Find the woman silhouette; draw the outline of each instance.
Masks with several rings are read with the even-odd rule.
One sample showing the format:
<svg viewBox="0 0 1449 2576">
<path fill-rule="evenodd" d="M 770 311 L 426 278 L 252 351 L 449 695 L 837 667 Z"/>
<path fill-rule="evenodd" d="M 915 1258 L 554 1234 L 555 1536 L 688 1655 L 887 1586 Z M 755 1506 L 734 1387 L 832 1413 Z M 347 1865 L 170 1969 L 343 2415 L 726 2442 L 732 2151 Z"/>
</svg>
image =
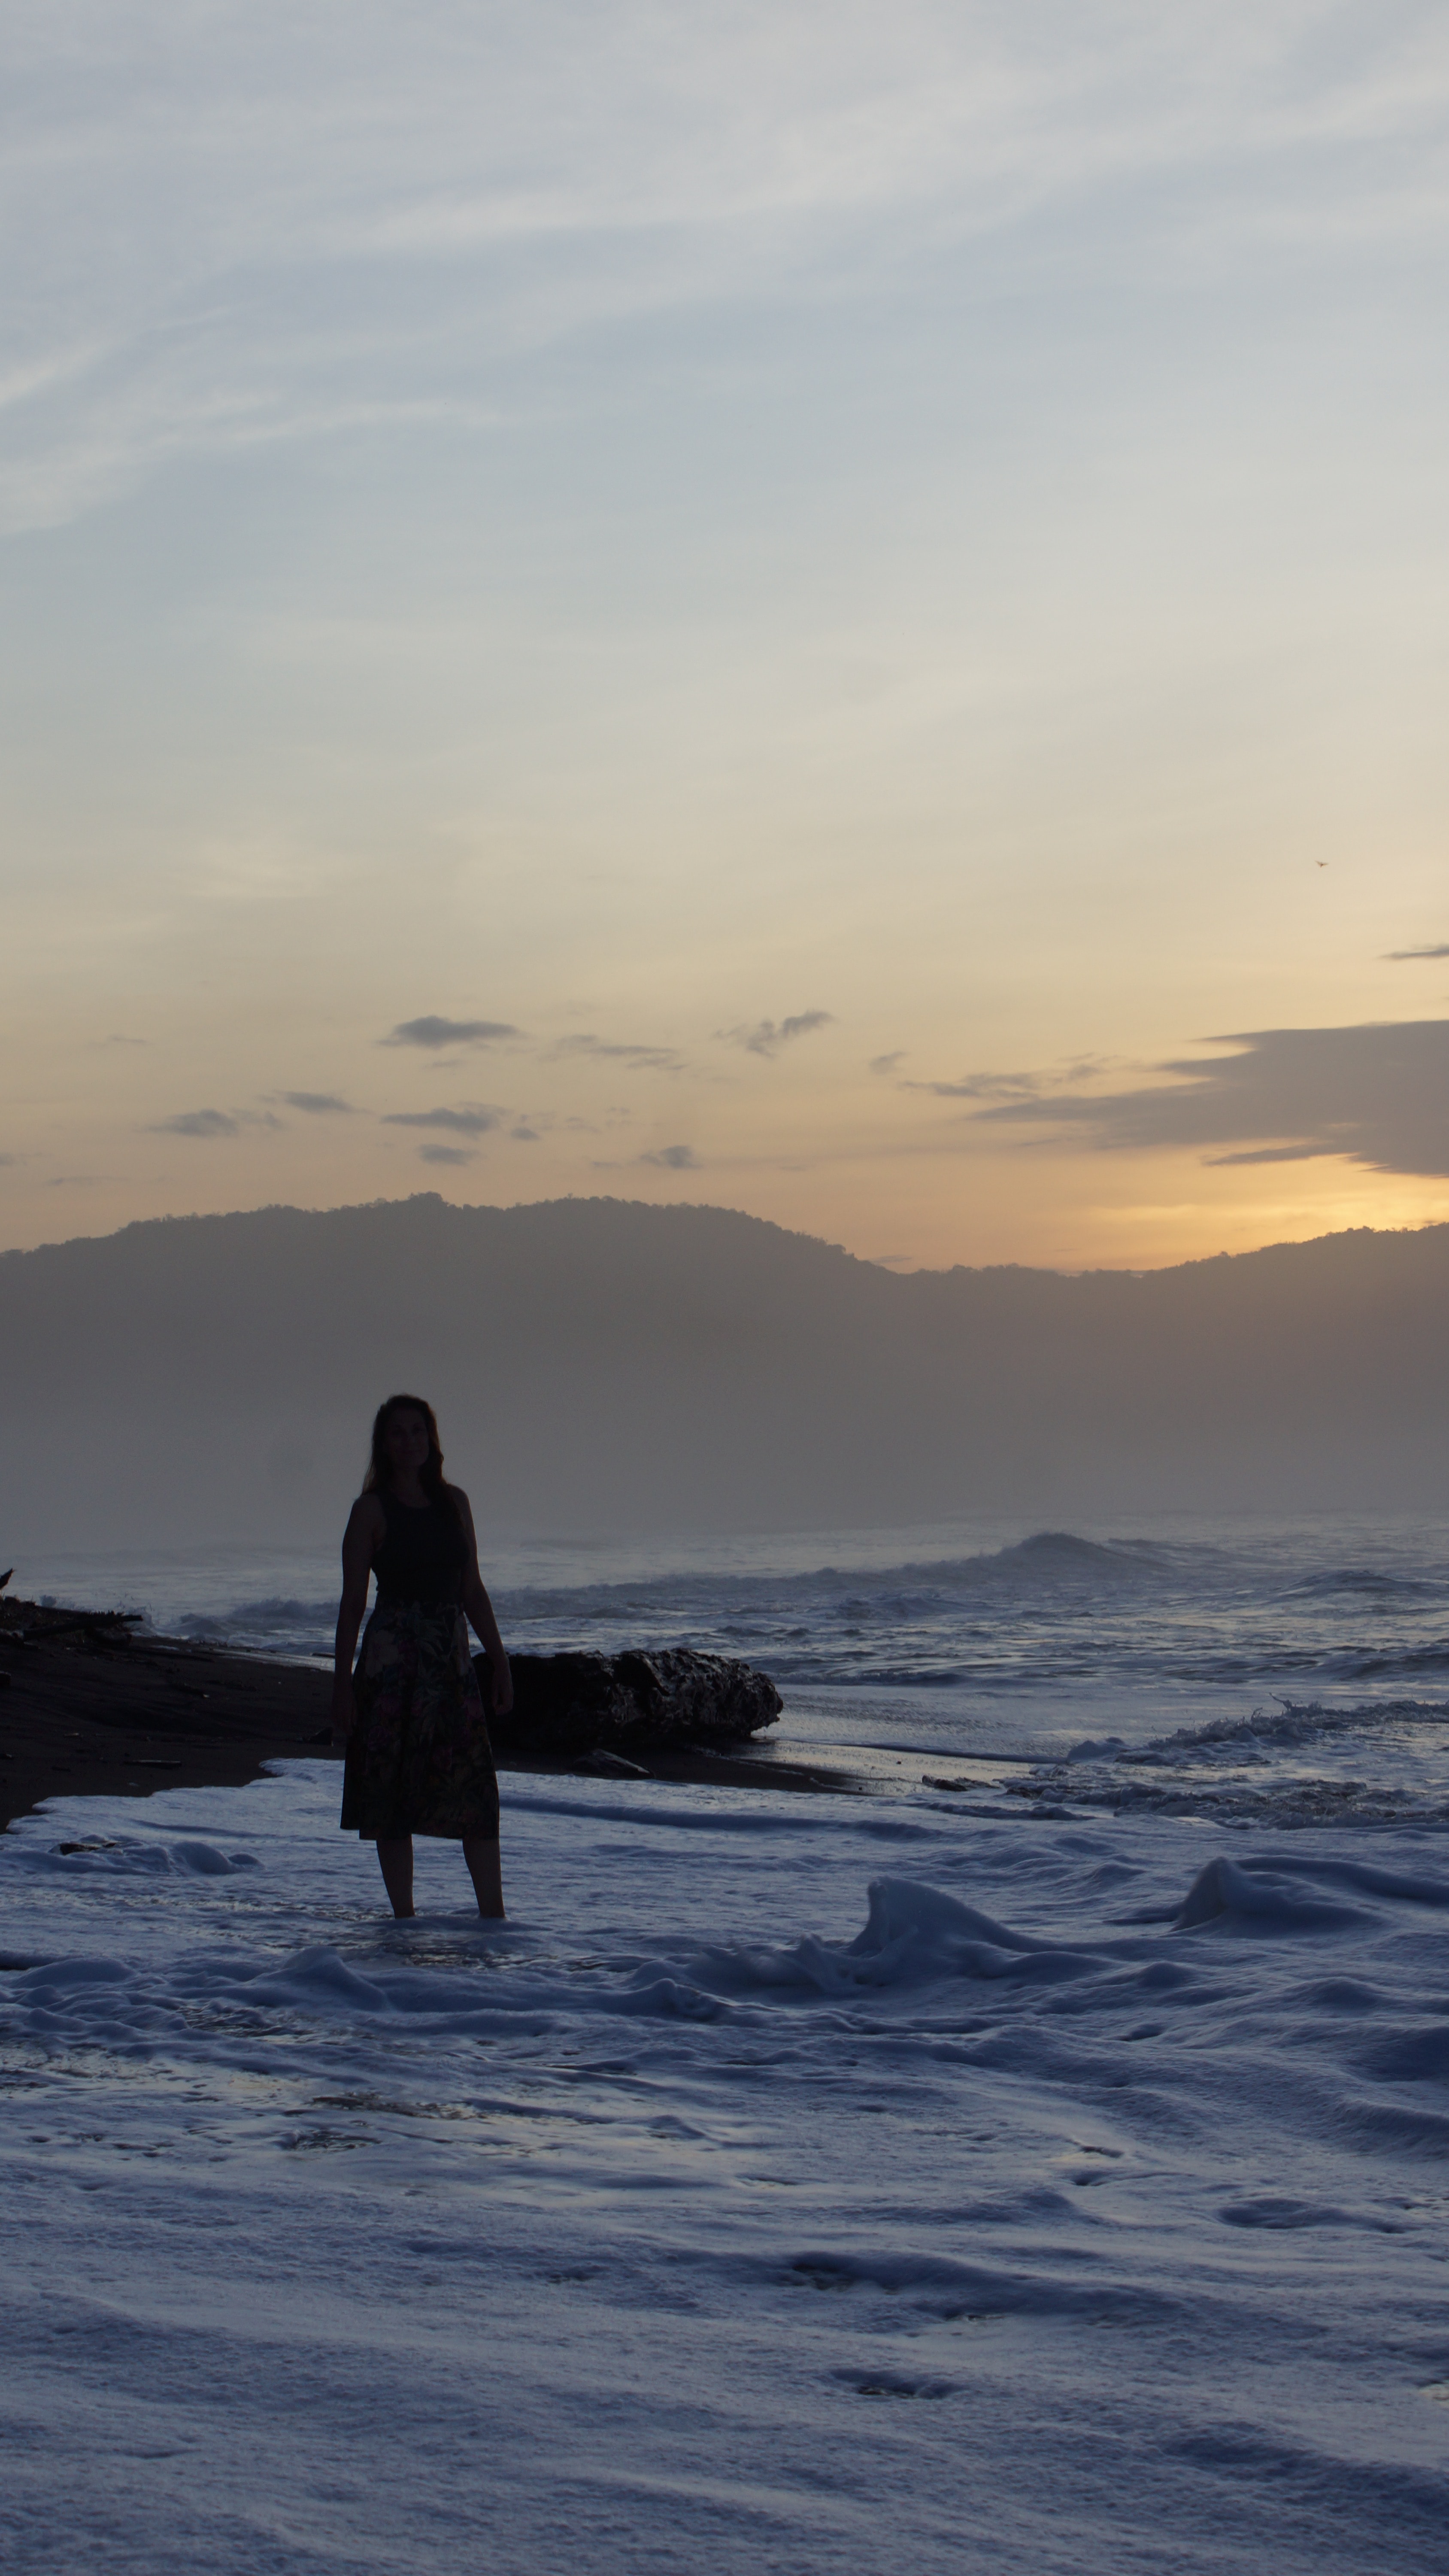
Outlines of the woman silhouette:
<svg viewBox="0 0 1449 2576">
<path fill-rule="evenodd" d="M 396 1918 L 413 1916 L 413 1834 L 460 1839 L 482 1916 L 503 1918 L 498 1790 L 487 1725 L 468 1640 L 470 1619 L 489 1659 L 491 1710 L 500 1717 L 513 1705 L 511 1676 L 492 1607 L 480 1576 L 471 1509 L 465 1492 L 444 1482 L 437 1424 L 430 1405 L 417 1397 L 396 1394 L 385 1401 L 374 1419 L 370 1464 L 343 1539 L 343 1590 L 337 1628 L 332 1708 L 333 1737 L 347 1747 L 340 1826 L 376 1843 L 384 1882 Z M 353 1659 L 373 1572 L 378 1596 L 353 1676 Z"/>
</svg>

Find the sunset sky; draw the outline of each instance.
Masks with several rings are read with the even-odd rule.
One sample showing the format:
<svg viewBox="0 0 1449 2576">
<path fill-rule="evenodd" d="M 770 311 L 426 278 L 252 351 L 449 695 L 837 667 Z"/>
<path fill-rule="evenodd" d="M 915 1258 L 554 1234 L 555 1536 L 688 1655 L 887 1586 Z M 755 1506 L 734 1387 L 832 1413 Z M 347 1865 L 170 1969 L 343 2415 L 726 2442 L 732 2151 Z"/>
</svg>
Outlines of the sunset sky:
<svg viewBox="0 0 1449 2576">
<path fill-rule="evenodd" d="M 104 1232 L 137 1216 L 441 1193 L 470 1203 L 597 1193 L 737 1206 L 899 1265 L 1002 1261 L 1141 1267 L 1354 1225 L 1449 1219 L 1449 332 L 1449 15 L 1396 0 L 972 0 L 643 2 L 15 0 L 1 37 L 7 261 L 0 385 L 4 761 L 2 1246 Z"/>
</svg>

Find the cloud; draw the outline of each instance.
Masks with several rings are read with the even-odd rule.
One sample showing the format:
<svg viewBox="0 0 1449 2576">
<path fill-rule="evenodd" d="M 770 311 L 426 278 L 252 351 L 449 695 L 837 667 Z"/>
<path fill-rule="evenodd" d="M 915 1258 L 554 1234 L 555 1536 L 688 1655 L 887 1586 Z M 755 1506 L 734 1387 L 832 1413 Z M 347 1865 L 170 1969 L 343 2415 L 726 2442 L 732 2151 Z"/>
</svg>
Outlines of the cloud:
<svg viewBox="0 0 1449 2576">
<path fill-rule="evenodd" d="M 540 1141 L 539 1131 L 525 1123 L 519 1123 L 509 1130 L 510 1138 L 515 1141 Z"/>
<path fill-rule="evenodd" d="M 302 1091 L 290 1091 L 279 1095 L 285 1104 L 300 1112 L 317 1115 L 336 1114 L 356 1114 L 353 1105 L 336 1096 Z"/>
<path fill-rule="evenodd" d="M 672 1049 L 639 1043 L 606 1041 L 591 1032 L 559 1039 L 553 1051 L 557 1058 L 585 1056 L 602 1060 L 618 1060 L 631 1070 L 679 1073 L 685 1070 L 684 1060 Z"/>
<path fill-rule="evenodd" d="M 477 1103 L 454 1108 L 441 1107 L 419 1112 L 390 1114 L 381 1122 L 411 1128 L 433 1128 L 470 1136 L 479 1136 L 496 1128 L 505 1112 Z"/>
<path fill-rule="evenodd" d="M 1436 944 L 1408 950 L 1387 953 L 1386 962 L 1408 962 L 1422 960 L 1440 960 L 1449 958 L 1449 944 Z"/>
<path fill-rule="evenodd" d="M 521 1037 L 524 1033 L 513 1025 L 482 1020 L 459 1021 L 433 1015 L 427 1015 L 397 1025 L 388 1036 L 376 1043 L 391 1047 L 410 1047 L 437 1051 L 453 1046 L 481 1046 Z"/>
<path fill-rule="evenodd" d="M 477 1158 L 470 1149 L 426 1142 L 419 1150 L 420 1158 L 431 1164 L 456 1166 L 466 1164 Z"/>
<path fill-rule="evenodd" d="M 967 1075 L 953 1081 L 909 1079 L 902 1082 L 901 1089 L 921 1091 L 938 1098 L 978 1100 L 1013 1100 L 1036 1097 L 1044 1087 L 1046 1077 L 1036 1073 L 1023 1072 L 1015 1074 L 980 1073 Z"/>
<path fill-rule="evenodd" d="M 896 1050 L 889 1053 L 876 1056 L 869 1061 L 868 1069 L 873 1075 L 887 1077 L 894 1073 L 899 1065 L 907 1059 L 907 1050 Z"/>
<path fill-rule="evenodd" d="M 638 1159 L 642 1164 L 674 1171 L 696 1170 L 700 1168 L 699 1160 L 692 1147 L 686 1144 L 674 1144 L 655 1151 L 642 1154 Z"/>
<path fill-rule="evenodd" d="M 742 1026 L 716 1032 L 721 1039 L 741 1046 L 748 1051 L 767 1058 L 773 1057 L 782 1046 L 832 1023 L 833 1014 L 820 1010 L 812 1010 L 784 1018 L 779 1024 L 764 1019 L 751 1028 Z"/>
<path fill-rule="evenodd" d="M 1449 1177 L 1449 1019 L 1404 1023 L 1237 1033 L 1206 1042 L 1238 1050 L 1221 1061 L 1172 1060 L 1154 1069 L 1175 1079 L 1099 1096 L 1061 1095 L 1000 1100 L 976 1112 L 972 1123 L 1054 1135 L 1054 1142 L 1105 1152 L 1203 1149 L 1204 1161 L 1216 1167 L 1343 1156 L 1370 1169 L 1417 1176 Z"/>
<path fill-rule="evenodd" d="M 152 1124 L 147 1132 L 202 1138 L 231 1137 L 241 1132 L 242 1121 L 211 1107 L 175 1115 Z"/>
<path fill-rule="evenodd" d="M 1320 1159 L 1326 1149 L 1316 1143 L 1251 1149 L 1206 1158 L 1210 1168 L 1265 1165 Z"/>
<path fill-rule="evenodd" d="M 15 1154 L 8 1152 L 0 1152 L 0 1167 L 11 1167 L 16 1165 L 19 1159 Z"/>
<path fill-rule="evenodd" d="M 950 1081 L 904 1078 L 898 1087 L 941 1098 L 1009 1102 L 1037 1099 L 1046 1094 L 1057 1094 L 1114 1069 L 1113 1060 L 1099 1056 L 1083 1056 L 1061 1062 L 1049 1069 L 1005 1073 L 986 1071 L 967 1074 Z"/>
</svg>

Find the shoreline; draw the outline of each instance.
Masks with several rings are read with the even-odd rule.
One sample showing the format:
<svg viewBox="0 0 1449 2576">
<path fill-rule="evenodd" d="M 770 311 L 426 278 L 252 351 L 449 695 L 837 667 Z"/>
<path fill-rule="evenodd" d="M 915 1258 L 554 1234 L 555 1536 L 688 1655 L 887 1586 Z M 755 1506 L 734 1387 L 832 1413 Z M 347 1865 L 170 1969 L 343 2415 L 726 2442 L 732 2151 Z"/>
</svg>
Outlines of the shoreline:
<svg viewBox="0 0 1449 2576">
<path fill-rule="evenodd" d="M 343 1759 L 330 1737 L 330 1672 L 280 1662 L 243 1648 L 217 1648 L 150 1634 L 134 1635 L 116 1614 L 71 1612 L 0 1600 L 0 1831 L 57 1796 L 148 1796 L 163 1788 L 243 1786 L 265 1775 L 267 1762 L 285 1758 Z M 749 1749 L 750 1738 L 736 1754 L 652 1753 L 639 1771 L 531 1759 L 516 1748 L 494 1746 L 498 1773 L 613 1780 L 623 1786 L 636 1775 L 690 1785 L 765 1787 L 805 1793 L 860 1793 L 856 1775 Z"/>
</svg>

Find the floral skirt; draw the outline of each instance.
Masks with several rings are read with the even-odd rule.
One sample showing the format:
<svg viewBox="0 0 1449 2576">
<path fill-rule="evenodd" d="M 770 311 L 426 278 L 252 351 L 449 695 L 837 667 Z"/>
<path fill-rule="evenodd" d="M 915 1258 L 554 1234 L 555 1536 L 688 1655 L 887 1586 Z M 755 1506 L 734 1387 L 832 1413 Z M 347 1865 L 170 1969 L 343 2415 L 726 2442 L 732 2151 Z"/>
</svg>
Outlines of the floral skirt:
<svg viewBox="0 0 1449 2576">
<path fill-rule="evenodd" d="M 466 1620 L 459 1606 L 379 1602 L 368 1623 L 354 1680 L 357 1720 L 346 1750 L 341 1826 L 371 1840 L 403 1838 L 411 1834 L 496 1839 L 499 1831 L 499 1796 L 487 1725 L 470 1651 Z"/>
</svg>

